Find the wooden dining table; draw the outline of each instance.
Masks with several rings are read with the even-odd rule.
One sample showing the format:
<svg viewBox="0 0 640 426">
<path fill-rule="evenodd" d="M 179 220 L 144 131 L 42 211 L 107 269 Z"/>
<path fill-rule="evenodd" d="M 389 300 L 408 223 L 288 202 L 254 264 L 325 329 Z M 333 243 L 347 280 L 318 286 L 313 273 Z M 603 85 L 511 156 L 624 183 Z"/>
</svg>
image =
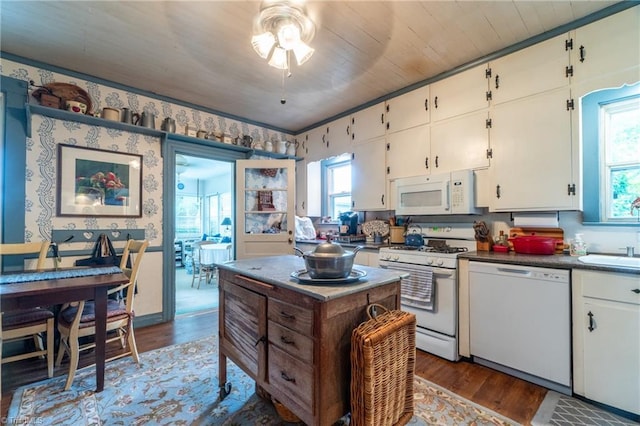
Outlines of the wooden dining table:
<svg viewBox="0 0 640 426">
<path fill-rule="evenodd" d="M 96 392 L 101 392 L 104 388 L 104 373 L 106 354 L 107 290 L 111 287 L 128 282 L 129 278 L 117 267 L 102 267 L 100 268 L 72 268 L 52 271 L 30 272 L 5 274 L 0 277 L 0 311 L 6 312 L 29 308 L 49 306 L 84 300 L 95 300 L 95 321 L 96 327 L 95 344 Z"/>
</svg>

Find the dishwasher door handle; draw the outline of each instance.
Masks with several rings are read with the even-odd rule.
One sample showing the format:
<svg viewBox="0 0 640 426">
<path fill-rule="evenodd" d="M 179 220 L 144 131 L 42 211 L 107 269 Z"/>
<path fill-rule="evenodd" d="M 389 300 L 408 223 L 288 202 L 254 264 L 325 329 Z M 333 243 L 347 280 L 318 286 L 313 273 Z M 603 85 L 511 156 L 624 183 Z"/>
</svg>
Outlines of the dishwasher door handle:
<svg viewBox="0 0 640 426">
<path fill-rule="evenodd" d="M 507 273 L 511 274 L 524 275 L 528 276 L 532 274 L 530 270 L 523 269 L 505 268 L 497 268 L 498 272 Z"/>
</svg>

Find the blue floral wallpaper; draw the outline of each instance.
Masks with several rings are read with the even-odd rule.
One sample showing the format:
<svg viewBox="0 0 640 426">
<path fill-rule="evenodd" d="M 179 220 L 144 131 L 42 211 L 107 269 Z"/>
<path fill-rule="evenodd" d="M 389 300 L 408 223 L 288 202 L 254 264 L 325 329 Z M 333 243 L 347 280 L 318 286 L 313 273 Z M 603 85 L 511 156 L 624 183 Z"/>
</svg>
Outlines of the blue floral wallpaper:
<svg viewBox="0 0 640 426">
<path fill-rule="evenodd" d="M 162 207 L 163 203 L 162 184 L 163 180 L 160 138 L 114 129 L 61 120 L 35 114 L 31 118 L 31 136 L 26 142 L 27 158 L 26 170 L 25 231 L 26 241 L 45 239 L 51 239 L 52 230 L 64 229 L 73 230 L 112 229 L 144 229 L 146 237 L 154 247 L 162 245 Z M 57 147 L 59 143 L 143 155 L 142 218 L 69 217 L 56 217 Z M 225 133 L 234 138 L 240 135 L 250 135 L 256 141 L 291 139 L 289 135 L 195 109 L 88 81 L 66 75 L 4 59 L 0 63 L 0 74 L 27 81 L 33 80 L 38 86 L 54 82 L 75 83 L 91 96 L 93 113 L 97 113 L 105 107 L 121 109 L 128 108 L 132 111 L 152 113 L 156 116 L 155 128 L 160 130 L 161 122 L 165 117 L 172 117 L 176 122 L 176 132 L 183 133 L 186 126 L 204 130 L 208 133 Z M 37 100 L 30 96 L 29 102 L 37 104 Z M 94 244 L 87 241 L 85 249 Z"/>
</svg>

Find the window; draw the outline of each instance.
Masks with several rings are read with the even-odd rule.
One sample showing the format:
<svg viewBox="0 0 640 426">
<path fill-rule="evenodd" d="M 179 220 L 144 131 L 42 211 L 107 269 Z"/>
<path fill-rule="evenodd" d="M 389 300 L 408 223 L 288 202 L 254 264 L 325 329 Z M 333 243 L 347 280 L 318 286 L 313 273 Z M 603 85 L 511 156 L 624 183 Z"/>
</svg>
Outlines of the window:
<svg viewBox="0 0 640 426">
<path fill-rule="evenodd" d="M 327 194 L 323 197 L 322 210 L 324 216 L 329 216 L 334 220 L 338 220 L 340 213 L 351 211 L 351 164 L 349 154 L 322 161 L 323 191 Z"/>
<path fill-rule="evenodd" d="M 600 91 L 586 96 L 583 100 L 583 153 L 584 175 L 583 179 L 584 197 L 584 222 L 597 222 L 611 224 L 637 224 L 640 220 L 640 82 L 634 86 Z"/>
</svg>

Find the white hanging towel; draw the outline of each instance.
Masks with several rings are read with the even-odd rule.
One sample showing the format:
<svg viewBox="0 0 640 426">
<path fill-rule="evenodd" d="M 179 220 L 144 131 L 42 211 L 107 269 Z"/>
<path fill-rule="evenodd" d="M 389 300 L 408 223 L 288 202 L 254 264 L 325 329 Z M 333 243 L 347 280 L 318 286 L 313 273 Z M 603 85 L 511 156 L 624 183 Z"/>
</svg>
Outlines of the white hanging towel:
<svg viewBox="0 0 640 426">
<path fill-rule="evenodd" d="M 410 273 L 409 277 L 402 278 L 401 283 L 401 303 L 413 307 L 429 311 L 435 311 L 435 285 L 433 279 L 433 274 L 432 270 L 410 265 L 403 265 L 403 269 Z"/>
</svg>

